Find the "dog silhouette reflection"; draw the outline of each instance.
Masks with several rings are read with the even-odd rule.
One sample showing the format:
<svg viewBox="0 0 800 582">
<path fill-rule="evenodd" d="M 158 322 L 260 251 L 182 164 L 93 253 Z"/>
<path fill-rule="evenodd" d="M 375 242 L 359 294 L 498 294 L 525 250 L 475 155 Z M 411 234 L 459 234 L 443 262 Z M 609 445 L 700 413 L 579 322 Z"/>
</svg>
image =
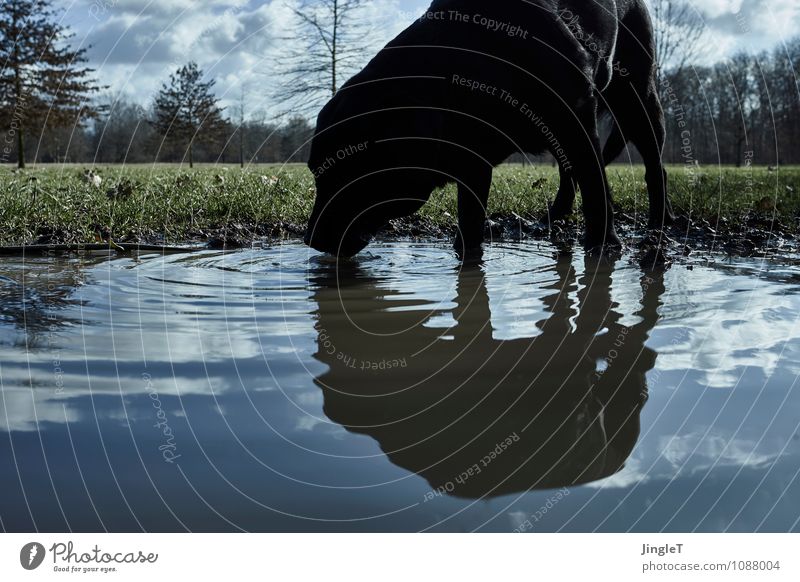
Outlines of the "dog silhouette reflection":
<svg viewBox="0 0 800 582">
<path fill-rule="evenodd" d="M 642 294 L 634 324 L 626 327 L 611 294 L 614 261 L 588 256 L 579 277 L 568 254 L 551 267 L 556 277 L 542 301 L 548 316 L 532 325 L 530 337 L 510 340 L 494 340 L 488 290 L 481 264 L 462 268 L 457 274 L 453 309 L 436 308 L 387 288 L 385 283 L 356 268 L 351 272 L 318 272 L 315 281 L 317 348 L 315 358 L 329 367 L 315 382 L 323 390 L 325 415 L 351 432 L 372 436 L 392 462 L 427 479 L 432 491 L 465 498 L 489 497 L 530 490 L 578 485 L 611 476 L 622 469 L 640 434 L 639 415 L 647 399 L 646 373 L 653 368 L 657 354 L 644 344 L 658 319 L 658 309 L 664 288 L 662 272 L 642 272 L 640 279 Z M 432 317 L 449 315 L 456 321 L 448 331 L 425 323 Z"/>
</svg>

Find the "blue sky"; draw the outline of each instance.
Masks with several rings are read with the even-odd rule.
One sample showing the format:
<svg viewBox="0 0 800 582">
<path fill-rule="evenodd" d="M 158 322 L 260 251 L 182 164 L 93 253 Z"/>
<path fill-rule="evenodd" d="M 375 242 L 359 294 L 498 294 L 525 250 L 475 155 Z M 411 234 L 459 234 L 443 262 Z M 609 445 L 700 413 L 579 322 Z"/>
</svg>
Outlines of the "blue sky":
<svg viewBox="0 0 800 582">
<path fill-rule="evenodd" d="M 218 80 L 217 92 L 227 106 L 236 100 L 244 86 L 250 111 L 262 110 L 269 114 L 273 107 L 269 99 L 270 87 L 281 80 L 275 74 L 280 38 L 286 34 L 289 17 L 288 0 L 54 0 L 54 6 L 63 12 L 63 20 L 76 34 L 75 43 L 90 45 L 90 64 L 95 68 L 102 83 L 111 86 L 110 91 L 146 105 L 165 78 L 179 66 L 193 59 Z M 800 31 L 800 0 L 692 0 L 692 5 L 707 23 L 708 60 L 720 59 L 742 49 L 756 50 L 770 47 L 790 39 Z M 372 0 L 369 9 L 376 24 L 376 48 L 387 41 L 408 24 L 430 4 L 429 0 Z"/>
</svg>

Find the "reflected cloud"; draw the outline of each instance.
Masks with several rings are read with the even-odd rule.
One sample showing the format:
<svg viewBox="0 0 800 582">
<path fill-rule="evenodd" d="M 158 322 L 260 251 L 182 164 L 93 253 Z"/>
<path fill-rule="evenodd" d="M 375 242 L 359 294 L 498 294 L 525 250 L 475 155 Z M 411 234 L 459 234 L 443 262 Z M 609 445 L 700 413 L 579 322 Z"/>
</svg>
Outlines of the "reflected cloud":
<svg viewBox="0 0 800 582">
<path fill-rule="evenodd" d="M 714 466 L 750 467 L 757 468 L 772 464 L 778 458 L 778 454 L 760 452 L 760 448 L 767 448 L 753 440 L 738 438 L 717 433 L 707 434 L 699 431 L 683 435 L 675 435 L 661 438 L 659 447 L 663 452 L 663 456 L 675 470 L 688 468 L 693 473 L 705 471 Z M 775 450 L 775 446 L 769 446 L 769 450 Z"/>
<path fill-rule="evenodd" d="M 791 342 L 800 338 L 800 328 L 796 309 L 797 299 L 795 294 L 787 294 L 785 288 L 772 288 L 762 285 L 755 276 L 751 279 L 725 279 L 722 286 L 715 272 L 697 270 L 686 277 L 686 283 L 692 286 L 685 291 L 686 296 L 704 296 L 706 307 L 692 310 L 683 318 L 670 317 L 662 331 L 671 331 L 671 342 L 659 349 L 659 369 L 664 370 L 692 370 L 700 373 L 700 384 L 713 388 L 733 388 L 748 368 L 759 370 L 765 379 L 773 375 L 779 367 L 788 367 L 796 373 L 800 372 L 796 363 L 783 358 L 784 348 Z"/>
<path fill-rule="evenodd" d="M 35 391 L 13 390 L 3 389 L 0 398 L 0 430 L 7 432 L 14 431 L 35 431 L 41 429 L 45 423 L 55 423 L 62 424 L 66 422 L 72 423 L 80 421 L 84 416 L 82 411 L 66 407 L 63 399 L 38 399 Z"/>
</svg>

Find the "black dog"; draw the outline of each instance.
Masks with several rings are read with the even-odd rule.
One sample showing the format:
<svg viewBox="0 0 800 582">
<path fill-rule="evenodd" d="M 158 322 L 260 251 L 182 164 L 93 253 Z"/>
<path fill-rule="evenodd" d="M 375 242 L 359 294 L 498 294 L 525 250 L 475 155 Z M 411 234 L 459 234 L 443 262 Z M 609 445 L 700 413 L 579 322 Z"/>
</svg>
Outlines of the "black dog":
<svg viewBox="0 0 800 582">
<path fill-rule="evenodd" d="M 645 159 L 652 227 L 672 221 L 661 154 L 665 136 L 663 112 L 657 96 L 652 25 L 642 0 L 508 0 L 492 3 L 475 0 L 435 0 L 428 12 L 391 42 L 326 105 L 319 115 L 308 164 L 316 179 L 317 195 L 305 242 L 317 250 L 348 257 L 360 251 L 387 220 L 416 213 L 434 189 L 452 181 L 458 184 L 459 233 L 455 247 L 466 250 L 482 244 L 487 201 L 494 167 L 516 152 L 551 152 L 560 164 L 562 183 L 550 215 L 559 218 L 571 212 L 576 190 L 580 186 L 586 223 L 586 246 L 617 243 L 604 164 L 619 156 L 629 138 Z M 598 115 L 607 112 L 615 119 L 614 129 L 602 153 L 598 133 Z"/>
</svg>

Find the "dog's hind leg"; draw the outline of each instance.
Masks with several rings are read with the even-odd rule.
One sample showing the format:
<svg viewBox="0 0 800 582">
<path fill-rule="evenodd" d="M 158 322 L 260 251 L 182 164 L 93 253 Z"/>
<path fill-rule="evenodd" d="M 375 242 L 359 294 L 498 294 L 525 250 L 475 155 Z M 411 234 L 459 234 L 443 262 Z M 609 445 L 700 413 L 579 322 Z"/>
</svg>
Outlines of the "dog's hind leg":
<svg viewBox="0 0 800 582">
<path fill-rule="evenodd" d="M 619 72 L 604 95 L 608 101 L 610 111 L 627 139 L 631 141 L 643 158 L 650 208 L 650 227 L 660 227 L 673 221 L 674 215 L 668 199 L 667 186 L 667 176 L 663 166 L 662 157 L 666 134 L 664 113 L 658 96 L 656 50 L 653 28 L 645 4 L 640 0 L 635 0 L 625 16 L 619 33 L 617 51 Z"/>
<path fill-rule="evenodd" d="M 631 137 L 633 143 L 642 156 L 645 166 L 645 178 L 647 183 L 650 209 L 649 227 L 654 228 L 660 228 L 673 222 L 675 218 L 667 195 L 667 174 L 663 166 L 662 157 L 666 134 L 664 116 L 661 105 L 653 88 L 643 100 L 641 109 L 642 117 L 638 122 L 632 124 L 633 130 Z"/>
</svg>

